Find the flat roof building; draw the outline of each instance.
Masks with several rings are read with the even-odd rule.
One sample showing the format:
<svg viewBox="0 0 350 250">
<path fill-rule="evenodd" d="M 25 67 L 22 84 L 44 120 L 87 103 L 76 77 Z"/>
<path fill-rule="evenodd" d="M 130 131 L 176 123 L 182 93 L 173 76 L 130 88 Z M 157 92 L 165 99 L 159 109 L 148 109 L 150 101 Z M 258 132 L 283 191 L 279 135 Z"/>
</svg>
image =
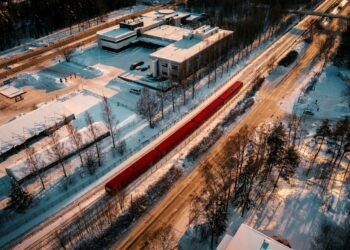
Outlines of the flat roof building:
<svg viewBox="0 0 350 250">
<path fill-rule="evenodd" d="M 228 48 L 224 42 L 228 40 L 234 32 L 220 29 L 217 27 L 203 26 L 183 36 L 183 39 L 178 41 L 158 50 L 150 55 L 151 61 L 151 69 L 153 77 L 163 77 L 168 78 L 170 73 L 174 81 L 178 82 L 194 73 L 195 69 L 199 69 L 208 64 L 209 56 L 210 53 L 214 60 L 224 54 Z M 215 49 L 218 53 L 212 53 Z"/>
<path fill-rule="evenodd" d="M 200 36 L 197 30 L 193 31 L 194 32 L 189 31 L 183 38 L 178 40 L 178 41 L 158 50 L 150 55 L 153 59 L 161 59 L 180 64 L 204 50 L 219 41 L 233 33 L 232 31 L 222 30 L 217 28 L 210 28 L 211 33 L 207 34 L 207 36 Z"/>
<path fill-rule="evenodd" d="M 146 13 L 139 17 L 132 19 L 125 20 L 116 26 L 97 32 L 97 41 L 100 48 L 112 50 L 120 50 L 135 42 L 140 38 L 140 41 L 146 41 L 158 45 L 163 46 L 168 45 L 161 42 L 161 40 L 165 41 L 166 35 L 171 35 L 170 41 L 173 42 L 179 40 L 178 38 L 174 39 L 176 37 L 182 37 L 185 29 L 178 27 L 186 23 L 186 18 L 191 17 L 191 13 L 182 12 L 178 12 L 171 9 L 160 9 L 162 10 L 153 11 Z M 167 25 L 162 29 L 167 29 L 168 33 L 161 35 L 162 31 L 152 31 L 163 25 Z M 179 30 L 172 29 L 169 27 L 174 27 L 177 26 Z M 149 38 L 148 39 L 144 39 L 143 35 Z M 157 39 L 153 39 L 155 35 Z M 171 24 L 172 26 L 170 26 L 166 24 Z"/>
<path fill-rule="evenodd" d="M 104 49 L 119 50 L 126 46 L 130 45 L 131 43 L 137 39 L 137 33 L 135 30 L 131 30 L 126 28 L 122 28 L 118 25 L 119 26 L 112 27 L 104 30 L 97 33 L 97 39 L 99 47 L 100 47 Z"/>
<path fill-rule="evenodd" d="M 165 20 L 161 19 L 164 15 L 158 14 L 158 11 L 152 11 L 134 19 L 125 20 L 118 25 L 110 28 L 105 29 L 101 31 L 97 32 L 97 40 L 99 47 L 104 48 L 102 49 L 116 50 L 116 51 L 120 50 L 136 41 L 138 36 L 143 32 L 152 29 L 165 23 Z"/>
</svg>

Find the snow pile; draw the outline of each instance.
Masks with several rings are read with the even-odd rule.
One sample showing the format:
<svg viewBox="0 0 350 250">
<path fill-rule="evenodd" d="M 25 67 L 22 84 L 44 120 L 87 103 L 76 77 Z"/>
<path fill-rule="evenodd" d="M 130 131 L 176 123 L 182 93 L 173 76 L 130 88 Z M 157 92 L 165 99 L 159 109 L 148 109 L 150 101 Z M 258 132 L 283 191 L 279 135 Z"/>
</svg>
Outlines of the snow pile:
<svg viewBox="0 0 350 250">
<path fill-rule="evenodd" d="M 65 77 L 69 78 L 68 77 L 74 74 L 77 74 L 84 78 L 88 79 L 92 79 L 102 75 L 104 73 L 100 70 L 92 67 L 87 67 L 83 65 L 77 63 L 71 62 L 61 62 L 49 68 L 43 70 L 39 73 L 51 75 L 54 77 L 60 78 Z"/>
<path fill-rule="evenodd" d="M 59 79 L 52 76 L 48 74 L 39 74 L 41 73 L 35 74 L 31 74 L 25 73 L 17 76 L 14 82 L 12 83 L 14 87 L 19 88 L 25 87 L 26 86 L 30 86 L 36 89 L 44 89 L 49 92 L 61 89 L 66 87 L 66 86 L 63 82 L 61 83 Z"/>
<path fill-rule="evenodd" d="M 33 174 L 33 170 L 29 169 L 26 163 L 26 160 L 22 160 L 7 168 L 6 167 L 6 171 L 8 175 L 14 178 L 18 181 L 20 181 L 28 177 Z M 45 169 L 54 166 L 56 162 L 51 156 L 50 158 L 51 152 L 51 147 L 49 146 L 36 153 L 38 159 L 40 163 L 41 169 Z M 73 141 L 72 137 L 66 137 L 59 141 L 60 145 L 64 145 L 64 158 L 68 157 L 76 153 L 76 150 Z M 90 132 L 89 128 L 86 127 L 78 131 L 82 139 L 82 148 L 85 148 L 93 143 L 94 139 Z M 92 125 L 96 128 L 97 135 L 97 140 L 103 139 L 109 135 L 109 131 L 105 125 L 101 122 L 97 122 Z"/>
<path fill-rule="evenodd" d="M 67 109 L 63 106 L 62 102 L 53 102 L 40 106 L 39 108 L 25 115 L 19 117 L 1 126 L 0 127 L 0 155 L 8 151 L 17 146 L 22 145 L 24 141 L 26 141 L 55 126 L 63 122 L 65 118 L 69 119 L 73 119 L 74 115 Z"/>
</svg>

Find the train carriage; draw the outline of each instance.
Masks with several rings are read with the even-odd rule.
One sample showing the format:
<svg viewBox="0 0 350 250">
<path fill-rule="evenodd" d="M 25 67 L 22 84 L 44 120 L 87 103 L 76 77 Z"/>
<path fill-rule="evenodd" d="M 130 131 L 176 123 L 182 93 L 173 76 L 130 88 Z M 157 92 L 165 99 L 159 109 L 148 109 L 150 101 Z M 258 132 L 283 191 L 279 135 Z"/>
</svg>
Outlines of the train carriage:
<svg viewBox="0 0 350 250">
<path fill-rule="evenodd" d="M 167 154 L 172 150 L 184 140 L 192 133 L 196 130 L 197 126 L 197 124 L 191 121 L 190 121 L 184 125 L 174 133 L 171 135 L 166 139 L 159 144 L 155 149 L 161 153 L 162 157 L 163 157 Z"/>
<path fill-rule="evenodd" d="M 238 81 L 236 82 L 222 94 L 221 94 L 219 98 L 223 100 L 225 103 L 229 100 L 240 90 L 243 85 L 243 83 Z"/>
<path fill-rule="evenodd" d="M 138 178 L 159 161 L 189 136 L 204 123 L 228 101 L 239 92 L 243 85 L 243 82 L 236 82 L 216 99 L 209 104 L 190 121 L 185 124 L 172 134 L 170 135 L 157 146 L 148 152 L 146 154 L 119 173 L 105 185 L 106 192 L 113 195 L 119 190 L 123 189 Z"/>
<path fill-rule="evenodd" d="M 144 173 L 151 167 L 157 163 L 161 158 L 160 154 L 157 150 L 152 150 L 146 154 L 131 165 L 123 170 L 122 171 L 122 172 L 117 174 L 117 176 L 108 182 L 107 183 L 105 187 L 106 191 L 111 194 L 115 194 L 117 191 L 126 187 L 132 182 L 139 177 Z"/>
</svg>

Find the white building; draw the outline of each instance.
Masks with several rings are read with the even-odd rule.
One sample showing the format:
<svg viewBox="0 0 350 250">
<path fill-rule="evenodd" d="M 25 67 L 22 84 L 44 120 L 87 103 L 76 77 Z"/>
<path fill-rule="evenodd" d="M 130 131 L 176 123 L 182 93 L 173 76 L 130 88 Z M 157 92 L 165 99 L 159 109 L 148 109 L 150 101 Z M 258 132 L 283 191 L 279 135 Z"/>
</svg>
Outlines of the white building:
<svg viewBox="0 0 350 250">
<path fill-rule="evenodd" d="M 271 238 L 256 230 L 244 224 L 242 224 L 234 236 L 226 235 L 225 236 L 217 248 L 219 250 L 291 250 L 291 248 L 281 243 L 276 240 Z"/>
<path fill-rule="evenodd" d="M 183 35 L 183 38 L 178 41 L 158 50 L 150 55 L 151 61 L 151 71 L 153 76 L 156 77 L 169 78 L 171 73 L 172 80 L 178 82 L 194 73 L 197 70 L 206 66 L 207 66 L 208 62 L 215 60 L 226 53 L 228 49 L 227 42 L 232 36 L 233 32 L 231 31 L 219 29 L 218 27 L 204 26 Z"/>
<path fill-rule="evenodd" d="M 129 45 L 134 41 L 137 39 L 137 33 L 135 30 L 125 29 L 127 28 L 122 28 L 121 29 L 119 25 L 118 26 L 112 27 L 108 29 L 101 31 L 97 33 L 97 39 L 99 47 L 106 49 L 117 50 L 119 50 Z"/>
<path fill-rule="evenodd" d="M 101 31 L 97 32 L 97 40 L 99 47 L 106 49 L 115 50 L 119 50 L 137 41 L 139 37 L 148 31 L 158 27 L 162 25 L 169 24 L 176 24 L 180 25 L 181 21 L 191 16 L 191 14 L 189 13 L 176 12 L 176 11 L 168 9 L 162 9 L 164 10 L 153 11 L 146 13 L 141 16 L 134 19 L 125 20 L 118 25 L 110 28 L 105 29 Z"/>
</svg>

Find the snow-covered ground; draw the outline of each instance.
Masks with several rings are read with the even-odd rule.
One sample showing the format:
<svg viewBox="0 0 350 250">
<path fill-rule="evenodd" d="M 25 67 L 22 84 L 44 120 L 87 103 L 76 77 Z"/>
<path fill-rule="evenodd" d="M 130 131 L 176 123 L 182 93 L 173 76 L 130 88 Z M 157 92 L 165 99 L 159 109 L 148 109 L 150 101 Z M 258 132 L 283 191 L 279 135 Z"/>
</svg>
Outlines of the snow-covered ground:
<svg viewBox="0 0 350 250">
<path fill-rule="evenodd" d="M 316 119 L 338 119 L 343 117 L 350 116 L 349 97 L 344 94 L 349 91 L 349 87 L 344 81 L 341 77 L 341 75 L 348 76 L 350 80 L 350 71 L 330 65 L 328 65 L 320 77 L 319 80 L 315 86 L 307 92 L 303 92 L 300 96 L 295 104 L 294 109 L 294 113 L 302 114 L 306 110 L 310 111 L 315 115 L 311 116 Z"/>
<path fill-rule="evenodd" d="M 92 79 L 102 75 L 102 73 L 100 70 L 70 62 L 59 62 L 51 67 L 41 70 L 35 72 L 27 73 L 22 73 L 15 77 L 11 83 L 11 85 L 17 87 L 17 88 L 28 87 L 28 86 L 37 89 L 41 89 L 45 90 L 49 92 L 61 89 L 66 87 L 70 85 L 70 81 L 74 74 L 78 75 L 83 78 L 88 79 Z"/>
<path fill-rule="evenodd" d="M 155 129 L 150 129 L 147 122 L 135 113 L 135 106 L 139 97 L 129 92 L 130 88 L 135 88 L 135 85 L 128 83 L 115 77 L 122 71 L 127 70 L 134 61 L 129 60 L 133 54 L 136 60 L 142 60 L 147 61 L 150 49 L 132 47 L 123 52 L 116 53 L 100 50 L 96 45 L 75 53 L 72 59 L 73 64 L 86 66 L 101 73 L 99 77 L 85 80 L 90 82 L 78 90 L 61 97 L 57 98 L 78 117 L 73 123 L 79 128 L 85 127 L 84 112 L 89 110 L 95 121 L 102 121 L 101 93 L 93 88 L 92 81 L 97 86 L 114 91 L 109 97 L 114 115 L 119 122 L 122 138 L 126 139 L 128 150 L 128 155 L 122 157 L 111 152 L 111 142 L 108 138 L 101 143 L 105 154 L 105 164 L 100 170 L 101 175 L 106 173 L 112 169 L 117 169 L 121 162 L 156 138 L 182 117 L 219 88 L 234 74 L 246 64 L 250 58 L 254 58 L 256 54 L 266 48 L 268 43 L 258 48 L 252 54 L 227 72 L 218 75 L 218 81 L 211 84 L 209 89 L 205 78 L 200 82 L 196 91 L 195 99 L 191 100 L 191 90 L 187 94 L 187 106 L 181 105 L 181 94 L 179 98 L 175 113 L 173 113 L 169 102 L 167 103 L 165 119 L 158 121 Z M 26 188 L 34 194 L 36 199 L 35 204 L 28 210 L 26 215 L 13 217 L 9 216 L 13 221 L 7 221 L 5 232 L 10 228 L 15 228 L 30 218 L 41 214 L 44 210 L 48 216 L 48 206 L 53 210 L 63 206 L 68 203 L 89 185 L 95 181 L 97 177 L 83 174 L 76 157 L 66 162 L 69 166 L 69 172 L 75 180 L 67 191 L 62 192 L 62 172 L 58 167 L 47 172 L 45 177 L 49 185 L 46 191 L 41 191 L 40 184 L 36 179 L 26 184 Z M 56 77 L 64 77 L 66 73 L 60 68 L 59 73 Z M 23 232 L 25 227 L 11 234 Z M 45 215 L 40 217 L 41 221 L 45 219 Z M 34 223 L 39 222 L 39 217 Z M 115 76 L 110 78 L 110 74 Z"/>
</svg>

